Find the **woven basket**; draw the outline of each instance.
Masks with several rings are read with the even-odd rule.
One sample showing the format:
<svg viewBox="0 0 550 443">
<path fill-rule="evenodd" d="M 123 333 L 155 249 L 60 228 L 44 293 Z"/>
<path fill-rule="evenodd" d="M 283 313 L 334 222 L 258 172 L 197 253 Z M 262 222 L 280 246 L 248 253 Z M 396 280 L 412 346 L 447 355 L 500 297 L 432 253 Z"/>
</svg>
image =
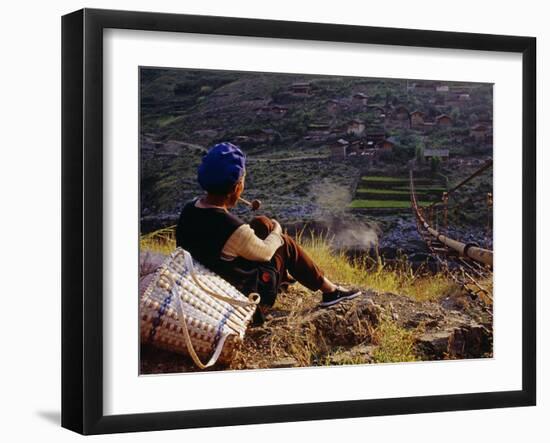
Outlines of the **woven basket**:
<svg viewBox="0 0 550 443">
<path fill-rule="evenodd" d="M 248 325 L 255 311 L 259 298 L 258 294 L 250 294 L 248 298 L 219 276 L 193 260 L 190 254 L 181 248 L 177 248 L 159 267 L 140 298 L 140 333 L 142 343 L 150 343 L 160 348 L 190 356 L 198 367 L 203 369 L 213 365 L 218 361 L 227 363 L 231 360 L 238 345 L 242 342 Z"/>
</svg>

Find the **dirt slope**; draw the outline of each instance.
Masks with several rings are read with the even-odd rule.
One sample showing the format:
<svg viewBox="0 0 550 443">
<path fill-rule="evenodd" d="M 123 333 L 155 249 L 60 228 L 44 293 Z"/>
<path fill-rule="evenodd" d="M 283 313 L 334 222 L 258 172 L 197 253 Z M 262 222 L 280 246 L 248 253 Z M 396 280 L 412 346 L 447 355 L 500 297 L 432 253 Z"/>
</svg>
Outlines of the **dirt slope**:
<svg viewBox="0 0 550 443">
<path fill-rule="evenodd" d="M 319 296 L 298 286 L 281 295 L 275 308 L 268 313 L 266 323 L 260 327 L 249 328 L 242 347 L 237 353 L 229 367 L 215 367 L 211 370 L 234 369 L 251 369 L 373 363 L 387 361 L 455 359 L 492 357 L 492 320 L 491 307 L 460 293 L 438 301 L 420 302 L 401 295 L 365 290 L 361 297 L 326 308 L 318 308 Z M 162 373 L 195 371 L 192 362 L 186 357 L 144 346 L 141 350 L 141 373 Z M 402 351 L 408 345 L 410 349 Z"/>
</svg>

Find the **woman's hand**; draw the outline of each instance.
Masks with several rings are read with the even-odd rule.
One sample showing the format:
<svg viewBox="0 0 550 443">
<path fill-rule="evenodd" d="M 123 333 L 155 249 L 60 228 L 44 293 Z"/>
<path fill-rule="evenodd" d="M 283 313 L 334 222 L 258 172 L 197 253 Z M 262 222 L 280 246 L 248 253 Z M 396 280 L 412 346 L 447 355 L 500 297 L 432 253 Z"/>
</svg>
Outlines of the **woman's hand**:
<svg viewBox="0 0 550 443">
<path fill-rule="evenodd" d="M 272 231 L 270 232 L 274 232 L 278 234 L 282 234 L 282 230 L 281 226 L 277 220 L 273 219 L 271 219 L 271 221 L 273 225 Z"/>
</svg>

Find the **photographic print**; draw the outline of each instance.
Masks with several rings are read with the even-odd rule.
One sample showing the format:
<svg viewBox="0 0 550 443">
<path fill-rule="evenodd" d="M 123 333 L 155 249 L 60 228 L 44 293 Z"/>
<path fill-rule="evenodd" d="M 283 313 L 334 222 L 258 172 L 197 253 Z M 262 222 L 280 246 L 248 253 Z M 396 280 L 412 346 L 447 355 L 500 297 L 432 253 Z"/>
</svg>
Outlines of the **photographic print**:
<svg viewBox="0 0 550 443">
<path fill-rule="evenodd" d="M 442 79 L 405 79 L 139 67 L 140 248 L 140 374 L 307 367 L 489 358 L 493 357 L 493 163 L 493 85 L 489 83 L 459 82 Z"/>
</svg>

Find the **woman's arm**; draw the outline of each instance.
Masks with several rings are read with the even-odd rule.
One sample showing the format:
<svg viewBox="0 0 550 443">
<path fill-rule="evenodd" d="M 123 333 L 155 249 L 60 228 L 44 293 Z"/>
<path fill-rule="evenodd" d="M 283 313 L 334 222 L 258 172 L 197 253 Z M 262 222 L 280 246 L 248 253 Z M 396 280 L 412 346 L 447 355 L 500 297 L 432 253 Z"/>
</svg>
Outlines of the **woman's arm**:
<svg viewBox="0 0 550 443">
<path fill-rule="evenodd" d="M 261 261 L 263 262 L 271 260 L 276 250 L 283 244 L 283 240 L 281 236 L 282 232 L 280 224 L 274 221 L 274 227 L 270 234 L 263 240 L 257 237 L 250 225 L 246 224 L 241 226 L 229 237 L 224 246 L 222 252 L 222 258 L 230 258 L 241 257 L 253 261 Z"/>
</svg>

